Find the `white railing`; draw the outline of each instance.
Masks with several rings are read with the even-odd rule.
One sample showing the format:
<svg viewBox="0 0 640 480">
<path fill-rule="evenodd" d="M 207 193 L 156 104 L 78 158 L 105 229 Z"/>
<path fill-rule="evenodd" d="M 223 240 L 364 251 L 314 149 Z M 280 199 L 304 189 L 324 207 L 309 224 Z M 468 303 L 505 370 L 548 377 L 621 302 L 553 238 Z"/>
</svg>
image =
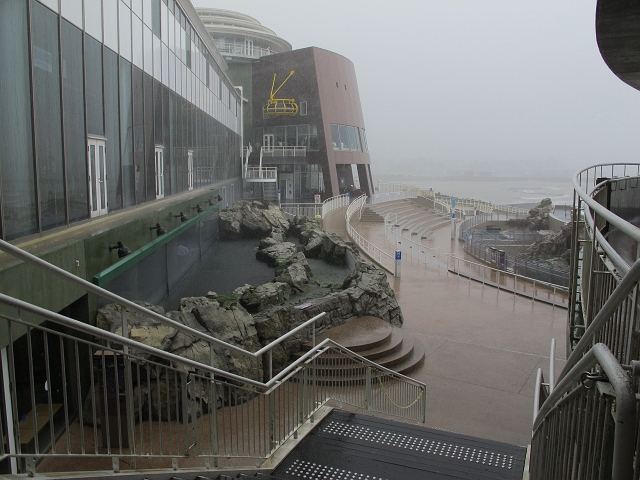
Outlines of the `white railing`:
<svg viewBox="0 0 640 480">
<path fill-rule="evenodd" d="M 366 194 L 353 200 L 347 209 L 345 217 L 347 232 L 352 241 L 355 242 L 362 251 L 375 262 L 390 272 L 394 274 L 395 260 L 393 256 L 385 252 L 370 242 L 356 231 L 354 227 L 350 224 L 350 220 L 354 213 L 363 207 L 366 203 L 367 198 Z"/>
<path fill-rule="evenodd" d="M 436 192 L 431 188 L 422 188 L 412 185 L 401 184 L 378 181 L 378 188 L 379 192 L 396 192 L 400 191 L 413 193 L 415 195 L 433 199 L 435 203 L 439 204 L 450 212 L 452 198 L 456 198 L 456 211 L 467 213 L 476 209 L 483 212 L 499 211 L 504 212 L 524 214 L 528 214 L 529 210 L 522 208 L 509 205 L 500 205 L 469 198 L 460 198 Z"/>
<path fill-rule="evenodd" d="M 500 269 L 493 268 L 479 263 L 457 257 L 454 253 L 447 253 L 447 269 L 453 273 L 481 283 L 485 285 L 489 285 L 497 288 L 497 296 L 501 290 L 514 294 L 514 303 L 517 294 L 531 299 L 551 304 L 555 307 L 568 308 L 568 300 L 569 292 L 568 288 L 537 280 Z"/>
<path fill-rule="evenodd" d="M 315 218 L 321 217 L 322 213 L 322 208 L 323 204 L 305 203 L 281 203 L 280 207 L 283 212 L 287 215 L 292 216 L 303 216 Z"/>
<path fill-rule="evenodd" d="M 351 198 L 349 194 L 345 194 L 333 197 L 332 197 L 324 201 L 322 205 L 322 212 L 321 214 L 323 218 L 330 212 L 335 210 L 349 205 Z"/>
<path fill-rule="evenodd" d="M 262 147 L 261 152 L 262 156 L 267 157 L 306 157 L 306 147 L 302 146 L 273 146 L 269 147 Z"/>
<path fill-rule="evenodd" d="M 400 191 L 402 192 L 390 192 L 378 193 L 371 196 L 367 201 L 368 204 L 374 204 L 403 199 L 416 198 L 417 194 L 410 192 Z"/>
<path fill-rule="evenodd" d="M 476 215 L 464 220 L 460 225 L 458 238 L 464 241 L 467 230 L 483 223 L 491 221 L 506 221 L 510 219 L 523 218 L 523 215 L 518 213 L 502 212 L 489 212 Z"/>
<path fill-rule="evenodd" d="M 219 52 L 224 55 L 229 55 L 246 57 L 251 58 L 259 58 L 276 53 L 272 51 L 268 48 L 264 48 L 256 46 L 247 45 L 243 43 L 230 43 L 216 42 L 214 41 Z"/>
<path fill-rule="evenodd" d="M 259 179 L 264 180 L 277 180 L 277 167 L 245 167 L 245 179 L 250 180 L 255 180 Z"/>
<path fill-rule="evenodd" d="M 441 252 L 439 248 L 435 247 L 428 247 L 419 242 L 414 241 L 409 238 L 404 236 L 398 231 L 399 227 L 395 225 L 391 222 L 387 222 L 387 218 L 385 218 L 385 236 L 388 242 L 398 251 L 403 252 L 403 258 L 406 258 L 405 253 L 412 259 L 416 259 L 419 265 L 421 261 L 425 265 L 429 263 L 436 264 L 439 268 L 441 264 Z"/>
</svg>

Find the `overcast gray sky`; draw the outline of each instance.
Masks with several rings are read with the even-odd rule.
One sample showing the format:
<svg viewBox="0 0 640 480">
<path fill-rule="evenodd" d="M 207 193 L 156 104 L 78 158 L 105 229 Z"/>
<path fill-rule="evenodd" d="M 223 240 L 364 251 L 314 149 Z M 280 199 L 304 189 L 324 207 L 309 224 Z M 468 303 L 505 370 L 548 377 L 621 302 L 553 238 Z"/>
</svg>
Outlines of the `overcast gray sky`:
<svg viewBox="0 0 640 480">
<path fill-rule="evenodd" d="M 405 0 L 385 1 L 323 0 L 315 3 L 298 0 L 192 0 L 195 5 L 235 10 L 252 16 L 298 48 L 314 46 L 340 53 L 350 59 L 355 65 L 374 173 L 418 173 L 428 175 L 430 168 L 460 162 L 478 166 L 495 165 L 511 169 L 533 164 L 572 170 L 597 163 L 637 161 L 640 154 L 640 93 L 618 80 L 602 61 L 594 38 L 595 0 Z"/>
</svg>

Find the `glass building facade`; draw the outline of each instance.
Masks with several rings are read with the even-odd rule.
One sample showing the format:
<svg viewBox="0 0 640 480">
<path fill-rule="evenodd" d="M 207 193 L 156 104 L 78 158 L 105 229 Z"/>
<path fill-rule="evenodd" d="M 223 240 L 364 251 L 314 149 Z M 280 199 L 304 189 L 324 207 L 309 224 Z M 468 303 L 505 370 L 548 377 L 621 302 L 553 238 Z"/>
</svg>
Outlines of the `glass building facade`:
<svg viewBox="0 0 640 480">
<path fill-rule="evenodd" d="M 240 99 L 211 51 L 204 27 L 195 25 L 191 4 L 174 0 L 1 0 L 0 5 L 0 120 L 0 237 L 8 241 L 147 202 L 240 177 Z"/>
</svg>

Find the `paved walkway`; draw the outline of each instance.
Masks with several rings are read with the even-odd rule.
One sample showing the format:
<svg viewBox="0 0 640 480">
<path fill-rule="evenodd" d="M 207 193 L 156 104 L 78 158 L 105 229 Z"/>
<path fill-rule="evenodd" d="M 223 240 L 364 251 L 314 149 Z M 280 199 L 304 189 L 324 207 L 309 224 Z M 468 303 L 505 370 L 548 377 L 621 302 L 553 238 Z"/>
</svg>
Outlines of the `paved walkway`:
<svg viewBox="0 0 640 480">
<path fill-rule="evenodd" d="M 410 376 L 427 384 L 427 426 L 513 444 L 526 445 L 530 442 L 534 388 L 537 369 L 541 367 L 548 377 L 550 341 L 555 337 L 557 344 L 556 373 L 562 368 L 564 357 L 566 310 L 512 295 L 447 272 L 446 267 L 426 266 L 404 259 L 401 279 L 388 275 L 404 316 L 404 328 L 412 332 L 426 347 L 426 363 Z M 427 245 L 439 248 L 442 256 L 450 251 L 465 256 L 458 249 L 458 240 L 450 240 L 451 232 L 449 225 L 438 229 L 428 238 Z M 353 222 L 357 231 L 378 247 L 393 250 L 386 242 L 383 224 Z M 329 214 L 324 221 L 324 230 L 338 234 L 347 239 L 343 208 Z"/>
</svg>

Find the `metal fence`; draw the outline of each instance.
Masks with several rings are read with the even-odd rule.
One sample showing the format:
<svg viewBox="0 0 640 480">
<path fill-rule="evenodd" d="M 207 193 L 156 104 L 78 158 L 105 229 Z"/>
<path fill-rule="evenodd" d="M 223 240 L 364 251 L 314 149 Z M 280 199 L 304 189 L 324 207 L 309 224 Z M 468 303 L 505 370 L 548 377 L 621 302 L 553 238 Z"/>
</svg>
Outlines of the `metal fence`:
<svg viewBox="0 0 640 480">
<path fill-rule="evenodd" d="M 530 298 L 534 301 L 539 301 L 563 308 L 568 308 L 568 289 L 554 284 L 538 280 L 457 257 L 453 254 L 446 254 L 448 271 L 475 281 L 498 288 L 495 295 L 499 296 L 501 291 L 513 293 L 514 299 L 518 295 Z"/>
<path fill-rule="evenodd" d="M 421 422 L 425 420 L 426 386 L 369 361 L 327 339 L 267 382 L 241 377 L 131 340 L 1 295 L 0 302 L 41 317 L 42 323 L 37 326 L 14 315 L 0 315 L 0 325 L 9 335 L 5 381 L 0 387 L 3 398 L 11 399 L 11 408 L 4 408 L 3 414 L 8 415 L 5 432 L 0 421 L 0 433 L 8 442 L 0 444 L 0 459 L 13 461 L 13 473 L 24 468 L 33 476 L 37 468 L 44 472 L 52 467 L 51 458 L 65 458 L 64 468 L 69 471 L 120 470 L 120 462 L 125 461 L 134 469 L 166 468 L 168 459 L 176 469 L 182 459 L 197 457 L 196 468 L 227 465 L 231 459 L 244 465 L 260 464 L 290 437 L 328 401 L 333 400 L 358 408 Z M 251 366 L 261 374 L 263 366 L 259 359 Z"/>
<path fill-rule="evenodd" d="M 102 462 L 82 464 L 84 470 L 119 468 L 120 459 L 126 458 L 134 468 L 151 468 L 155 458 L 202 457 L 205 461 L 231 458 L 264 459 L 291 434 L 291 428 L 298 429 L 328 397 L 357 407 L 414 420 L 420 408 L 424 410 L 425 386 L 358 356 L 332 342 L 325 341 L 274 377 L 272 369 L 272 349 L 294 335 L 304 335 L 306 329 L 315 344 L 315 322 L 325 314 L 317 315 L 253 353 L 172 320 L 77 277 L 4 241 L 0 241 L 0 250 L 32 264 L 121 306 L 122 324 L 114 334 L 1 294 L 0 302 L 15 313 L 0 315 L 0 330 L 7 332 L 8 346 L 3 352 L 2 398 L 11 400 L 2 406 L 0 432 L 7 440 L 0 448 L 0 460 L 10 459 L 13 473 L 26 470 L 33 474 L 37 460 L 46 457 L 101 457 Z M 180 330 L 204 345 L 210 356 L 197 362 L 131 340 L 127 313 L 132 311 L 171 329 Z M 245 378 L 212 367 L 216 355 L 246 358 L 256 375 L 255 379 Z M 311 385 L 323 395 L 333 386 L 333 394 L 308 400 L 308 393 L 303 392 L 307 407 L 300 407 L 301 415 L 291 413 L 297 394 L 288 394 L 291 385 Z M 327 356 L 339 363 L 333 369 L 321 369 L 322 379 L 307 371 L 316 365 L 309 363 L 329 349 Z M 421 392 L 410 408 L 395 410 L 415 386 Z M 352 373 L 353 385 L 344 383 L 346 371 Z M 354 381 L 358 377 L 364 368 L 364 381 Z M 277 412 L 270 408 L 277 398 Z M 262 382 L 262 371 L 269 381 Z"/>
<path fill-rule="evenodd" d="M 360 210 L 366 204 L 367 196 L 363 195 L 352 202 L 347 209 L 345 217 L 347 232 L 352 241 L 356 243 L 361 250 L 375 262 L 393 274 L 395 270 L 395 258 L 370 242 L 356 231 L 350 222 L 353 215 Z"/>
<path fill-rule="evenodd" d="M 640 478 L 640 452 L 638 439 L 640 428 L 636 414 L 636 392 L 638 387 L 640 342 L 637 332 L 640 325 L 638 285 L 640 278 L 640 261 L 625 255 L 625 242 L 640 243 L 640 229 L 611 211 L 608 206 L 619 184 L 628 187 L 627 180 L 640 178 L 640 164 L 605 164 L 590 167 L 577 173 L 573 180 L 574 191 L 571 272 L 567 349 L 569 357 L 559 377 L 558 384 L 543 402 L 534 422 L 531 456 L 531 478 L 535 480 L 550 478 L 566 479 L 581 478 L 636 479 Z M 610 243 L 605 234 L 612 231 L 620 232 L 623 243 Z M 632 205 L 619 205 L 633 215 L 637 215 L 637 208 Z"/>
</svg>

